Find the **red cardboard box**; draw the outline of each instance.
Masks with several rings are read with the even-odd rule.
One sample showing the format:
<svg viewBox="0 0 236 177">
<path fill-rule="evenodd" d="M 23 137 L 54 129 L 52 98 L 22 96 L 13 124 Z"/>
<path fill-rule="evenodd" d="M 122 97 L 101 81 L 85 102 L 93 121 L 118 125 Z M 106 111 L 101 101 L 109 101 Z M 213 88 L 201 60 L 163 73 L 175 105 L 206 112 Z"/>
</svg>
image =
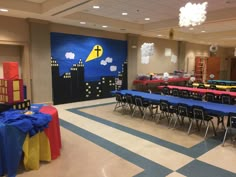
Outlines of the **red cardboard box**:
<svg viewBox="0 0 236 177">
<path fill-rule="evenodd" d="M 18 64 L 18 62 L 3 62 L 3 78 L 6 79 L 10 79 L 8 80 L 13 79 L 19 79 L 19 72 L 18 67 L 19 69 Z"/>
</svg>

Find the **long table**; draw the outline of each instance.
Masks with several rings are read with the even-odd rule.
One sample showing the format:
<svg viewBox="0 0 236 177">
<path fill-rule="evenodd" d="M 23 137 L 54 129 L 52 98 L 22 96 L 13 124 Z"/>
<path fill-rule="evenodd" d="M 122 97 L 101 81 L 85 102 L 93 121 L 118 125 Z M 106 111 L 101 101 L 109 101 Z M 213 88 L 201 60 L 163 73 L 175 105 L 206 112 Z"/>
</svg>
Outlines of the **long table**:
<svg viewBox="0 0 236 177">
<path fill-rule="evenodd" d="M 197 93 L 204 94 L 208 92 L 212 93 L 216 95 L 228 94 L 229 95 L 235 98 L 236 98 L 236 92 L 223 91 L 219 90 L 208 89 L 196 88 L 187 87 L 179 86 L 175 86 L 170 85 L 166 86 L 170 89 L 172 89 L 187 90 L 193 93 Z M 159 89 L 161 89 L 165 86 L 158 86 Z"/>
<path fill-rule="evenodd" d="M 224 80 L 208 80 L 207 83 L 212 84 L 219 84 L 224 83 L 226 85 L 230 85 L 233 84 L 231 85 L 236 85 L 236 81 Z"/>
<path fill-rule="evenodd" d="M 190 79 L 188 78 L 170 78 L 166 81 L 165 81 L 162 79 L 145 80 L 134 80 L 133 83 L 134 85 L 139 84 L 143 85 L 154 84 L 158 84 L 168 82 L 168 83 L 175 82 L 186 82 Z"/>
<path fill-rule="evenodd" d="M 121 95 L 130 94 L 134 96 L 140 96 L 147 100 L 151 101 L 155 103 L 159 103 L 161 99 L 162 100 L 166 100 L 170 102 L 170 104 L 176 105 L 180 103 L 182 103 L 186 104 L 190 106 L 200 106 L 204 107 L 207 112 L 207 113 L 222 116 L 228 116 L 228 114 L 232 112 L 235 113 L 236 113 L 236 106 L 217 103 L 207 102 L 196 100 L 177 97 L 167 95 L 153 94 L 138 91 L 126 90 L 122 90 L 118 91 L 114 91 L 112 92 L 113 94 L 118 93 L 116 92 L 123 94 Z"/>
<path fill-rule="evenodd" d="M 232 88 L 236 88 L 236 86 L 224 85 L 216 85 L 215 84 L 216 88 L 226 90 L 228 90 Z M 192 84 L 194 87 L 198 87 L 199 85 L 199 83 L 194 83 Z M 209 87 L 212 85 L 208 84 L 204 84 L 204 86 L 208 88 Z"/>
</svg>

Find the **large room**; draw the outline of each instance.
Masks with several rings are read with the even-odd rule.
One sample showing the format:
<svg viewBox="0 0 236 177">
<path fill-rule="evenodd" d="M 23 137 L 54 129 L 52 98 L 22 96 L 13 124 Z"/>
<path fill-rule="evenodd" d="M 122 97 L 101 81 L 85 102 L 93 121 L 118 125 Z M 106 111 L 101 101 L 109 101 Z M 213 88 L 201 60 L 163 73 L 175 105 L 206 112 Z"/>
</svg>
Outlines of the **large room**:
<svg viewBox="0 0 236 177">
<path fill-rule="evenodd" d="M 15 177 L 121 177 L 235 177 L 236 151 L 236 35 L 236 0 L 191 0 L 59 0 L 0 0 L 0 153 L 0 176 Z"/>
</svg>

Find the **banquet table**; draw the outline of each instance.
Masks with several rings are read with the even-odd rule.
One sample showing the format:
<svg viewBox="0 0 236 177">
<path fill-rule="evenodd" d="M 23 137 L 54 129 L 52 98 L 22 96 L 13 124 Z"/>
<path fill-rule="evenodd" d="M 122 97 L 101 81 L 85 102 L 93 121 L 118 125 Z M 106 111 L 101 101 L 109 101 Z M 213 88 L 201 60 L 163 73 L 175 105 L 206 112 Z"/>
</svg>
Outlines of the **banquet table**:
<svg viewBox="0 0 236 177">
<path fill-rule="evenodd" d="M 128 90 L 122 90 L 118 91 L 113 91 L 112 94 L 119 93 L 123 94 L 121 95 L 130 94 L 134 96 L 140 96 L 144 98 L 146 100 L 148 100 L 154 103 L 159 103 L 161 99 L 162 100 L 166 100 L 169 101 L 170 104 L 176 105 L 180 103 L 182 103 L 186 104 L 190 106 L 202 106 L 208 112 L 206 113 L 222 116 L 228 116 L 229 113 L 236 113 L 236 106 L 232 105 L 223 104 L 210 102 L 201 101 L 197 100 L 189 99 L 184 98 L 158 94 L 148 93 L 138 91 Z"/>
<path fill-rule="evenodd" d="M 236 88 L 236 86 L 224 85 L 216 85 L 215 84 L 216 88 L 224 90 L 228 90 L 232 88 Z M 199 85 L 199 83 L 194 83 L 192 84 L 194 87 L 198 87 Z M 211 86 L 210 84 L 204 84 L 205 88 L 206 86 L 207 88 Z"/>
<path fill-rule="evenodd" d="M 207 83 L 211 84 L 215 83 L 213 84 L 219 84 L 224 83 L 226 85 L 236 85 L 236 81 L 224 80 L 208 80 Z"/>
<path fill-rule="evenodd" d="M 31 115 L 25 115 L 30 117 L 26 119 L 22 110 L 18 110 L 18 111 L 15 117 L 11 112 L 13 110 L 2 112 L 7 115 L 13 115 L 7 123 L 2 123 L 4 118 L 5 117 L 0 117 L 0 175 L 7 174 L 8 177 L 15 177 L 17 172 L 18 166 L 22 158 L 24 165 L 27 170 L 39 168 L 40 161 L 50 161 L 57 158 L 60 154 L 61 142 L 58 114 L 56 109 L 52 106 L 42 105 L 33 105 L 31 111 L 34 113 Z M 38 129 L 33 128 L 36 124 L 38 125 Z M 42 120 L 48 120 L 46 121 L 42 123 Z"/>
<path fill-rule="evenodd" d="M 193 93 L 199 93 L 203 95 L 208 92 L 212 93 L 216 95 L 228 94 L 229 95 L 232 97 L 236 98 L 236 92 L 223 91 L 219 90 L 207 89 L 197 88 L 185 87 L 181 86 L 177 86 L 176 86 L 169 85 L 165 87 L 169 87 L 167 88 L 171 89 L 187 90 Z M 165 86 L 158 86 L 159 89 L 161 89 Z"/>
<path fill-rule="evenodd" d="M 170 78 L 166 81 L 162 79 L 145 80 L 135 80 L 133 81 L 133 85 L 139 84 L 144 85 L 154 84 L 158 84 L 168 82 L 168 83 L 173 82 L 186 82 L 190 79 L 188 78 Z"/>
</svg>

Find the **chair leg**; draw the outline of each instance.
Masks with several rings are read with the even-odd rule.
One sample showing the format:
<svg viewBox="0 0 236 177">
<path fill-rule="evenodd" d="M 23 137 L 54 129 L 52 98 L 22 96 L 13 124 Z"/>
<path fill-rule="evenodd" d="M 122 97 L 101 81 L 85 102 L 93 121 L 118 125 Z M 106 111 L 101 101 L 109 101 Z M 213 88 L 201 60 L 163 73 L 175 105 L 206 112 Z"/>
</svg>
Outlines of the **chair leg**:
<svg viewBox="0 0 236 177">
<path fill-rule="evenodd" d="M 212 125 L 214 136 L 216 136 L 216 130 L 214 124 L 212 120 L 210 120 Z"/>
<path fill-rule="evenodd" d="M 227 135 L 228 129 L 227 127 L 226 129 L 223 140 L 222 145 L 223 146 L 224 146 L 225 140 Z"/>
<path fill-rule="evenodd" d="M 136 111 L 137 106 L 135 105 L 133 110 L 132 117 L 133 117 Z"/>
<path fill-rule="evenodd" d="M 189 136 L 191 128 L 193 123 L 193 119 L 192 118 L 189 126 L 188 133 L 187 133 Z"/>
<path fill-rule="evenodd" d="M 209 121 L 207 121 L 207 127 L 205 133 L 204 140 L 206 137 L 208 132 L 209 126 Z"/>
</svg>

